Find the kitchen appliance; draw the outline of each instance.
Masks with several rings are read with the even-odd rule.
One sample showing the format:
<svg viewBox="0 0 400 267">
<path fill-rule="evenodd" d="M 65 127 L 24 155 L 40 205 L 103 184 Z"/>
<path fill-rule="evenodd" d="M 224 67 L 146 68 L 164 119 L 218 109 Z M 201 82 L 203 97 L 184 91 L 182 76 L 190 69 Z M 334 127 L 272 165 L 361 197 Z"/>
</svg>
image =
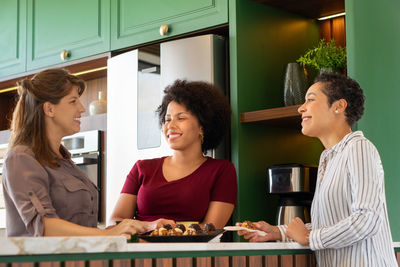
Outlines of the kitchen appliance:
<svg viewBox="0 0 400 267">
<path fill-rule="evenodd" d="M 99 207 L 98 221 L 100 222 L 104 221 L 104 215 L 101 208 L 103 204 L 102 203 L 104 196 L 104 189 L 102 181 L 103 173 L 102 169 L 103 169 L 102 145 L 102 141 L 104 133 L 98 130 L 93 130 L 87 131 L 80 132 L 70 136 L 65 137 L 62 139 L 62 143 L 68 150 L 71 154 L 71 158 L 74 162 L 88 177 L 97 187 L 99 191 L 99 199 L 98 203 Z"/>
<path fill-rule="evenodd" d="M 108 60 L 107 89 L 107 172 L 106 217 L 110 218 L 113 209 L 118 199 L 126 177 L 136 161 L 140 159 L 154 158 L 168 155 L 172 153 L 162 134 L 155 111 L 161 103 L 165 87 L 171 84 L 177 79 L 198 80 L 205 81 L 218 85 L 221 89 L 225 90 L 226 71 L 225 62 L 227 51 L 224 37 L 209 34 L 150 45 L 117 55 Z M 222 147 L 211 156 L 226 157 L 226 149 Z"/>
<path fill-rule="evenodd" d="M 282 165 L 275 165 L 268 167 L 267 171 L 268 173 L 268 193 L 278 195 L 280 196 L 276 219 L 276 224 L 280 225 L 283 224 L 288 224 L 293 218 L 298 217 L 302 219 L 306 223 L 310 223 L 310 211 L 312 199 L 314 194 L 318 168 L 315 166 L 308 166 L 300 164 L 286 164 Z"/>
</svg>

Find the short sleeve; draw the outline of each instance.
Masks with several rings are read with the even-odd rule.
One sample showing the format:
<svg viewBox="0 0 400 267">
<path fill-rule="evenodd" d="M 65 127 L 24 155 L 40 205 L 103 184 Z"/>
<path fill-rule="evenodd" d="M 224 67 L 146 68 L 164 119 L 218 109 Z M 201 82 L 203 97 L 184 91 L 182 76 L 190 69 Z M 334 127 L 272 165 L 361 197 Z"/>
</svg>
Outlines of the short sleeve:
<svg viewBox="0 0 400 267">
<path fill-rule="evenodd" d="M 9 212 L 18 212 L 19 216 L 25 225 L 27 231 L 34 236 L 42 236 L 44 231 L 43 216 L 50 217 L 58 217 L 52 203 L 49 193 L 49 181 L 48 174 L 35 158 L 30 154 L 23 152 L 17 152 L 11 150 L 5 160 L 3 172 L 3 187 L 6 193 L 11 200 L 15 207 L 15 210 L 11 209 Z"/>
<path fill-rule="evenodd" d="M 213 201 L 217 201 L 231 203 L 236 205 L 237 201 L 237 186 L 236 171 L 234 165 L 228 161 L 225 160 L 221 161 L 223 164 L 219 170 L 216 175 L 217 175 L 216 179 L 211 191 L 211 195 L 210 200 Z"/>
<path fill-rule="evenodd" d="M 135 195 L 137 195 L 140 187 L 142 183 L 142 181 L 140 173 L 140 161 L 137 161 L 127 176 L 123 187 L 121 191 L 121 193 L 125 193 Z"/>
</svg>

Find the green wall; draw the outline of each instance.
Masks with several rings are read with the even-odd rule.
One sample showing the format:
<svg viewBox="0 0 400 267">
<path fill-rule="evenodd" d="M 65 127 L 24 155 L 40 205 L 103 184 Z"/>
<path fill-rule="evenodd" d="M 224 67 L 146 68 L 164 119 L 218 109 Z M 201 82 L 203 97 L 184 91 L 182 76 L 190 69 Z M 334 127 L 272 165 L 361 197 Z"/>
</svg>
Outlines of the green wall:
<svg viewBox="0 0 400 267">
<path fill-rule="evenodd" d="M 238 197 L 238 206 L 234 215 L 234 221 L 253 220 L 265 220 L 274 224 L 277 205 L 277 197 L 267 196 L 266 168 L 272 164 L 291 163 L 302 163 L 317 164 L 322 147 L 319 141 L 304 136 L 300 133 L 300 129 L 278 128 L 260 124 L 240 124 L 240 113 L 250 111 L 283 106 L 283 81 L 286 64 L 294 61 L 307 49 L 315 45 L 319 38 L 318 26 L 315 21 L 311 20 L 249 0 L 231 0 L 229 8 L 230 46 L 231 103 L 233 109 L 232 136 L 232 160 L 237 169 L 239 190 Z"/>
<path fill-rule="evenodd" d="M 386 194 L 390 224 L 394 241 L 400 241 L 400 210 L 399 206 L 400 174 L 400 140 L 400 107 L 399 103 L 400 93 L 400 0 L 384 0 L 380 1 L 372 0 L 346 0 L 346 21 L 348 64 L 348 75 L 356 79 L 364 90 L 366 97 L 365 113 L 357 127 L 374 143 L 380 153 L 385 173 Z"/>
</svg>

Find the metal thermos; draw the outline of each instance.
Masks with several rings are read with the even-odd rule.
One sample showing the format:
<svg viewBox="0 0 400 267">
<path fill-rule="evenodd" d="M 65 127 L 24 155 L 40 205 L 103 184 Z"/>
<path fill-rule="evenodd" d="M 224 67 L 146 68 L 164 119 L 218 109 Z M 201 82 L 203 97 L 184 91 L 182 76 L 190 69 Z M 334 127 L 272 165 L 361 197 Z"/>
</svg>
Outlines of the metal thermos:
<svg viewBox="0 0 400 267">
<path fill-rule="evenodd" d="M 293 218 L 298 217 L 302 219 L 306 223 L 310 222 L 310 211 L 312 199 L 314 194 L 318 168 L 315 166 L 308 166 L 300 164 L 286 164 L 282 165 L 275 165 L 268 167 L 267 171 L 268 173 L 268 194 L 277 194 L 280 198 L 276 218 L 276 224 L 280 225 L 289 223 Z"/>
</svg>

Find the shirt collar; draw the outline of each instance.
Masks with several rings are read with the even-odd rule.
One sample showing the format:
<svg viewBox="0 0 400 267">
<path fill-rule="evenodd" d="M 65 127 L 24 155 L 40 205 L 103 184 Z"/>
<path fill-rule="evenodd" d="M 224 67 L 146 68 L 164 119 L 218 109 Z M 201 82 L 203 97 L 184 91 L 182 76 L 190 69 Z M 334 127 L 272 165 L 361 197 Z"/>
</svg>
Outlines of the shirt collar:
<svg viewBox="0 0 400 267">
<path fill-rule="evenodd" d="M 354 131 L 356 132 L 351 132 L 343 137 L 341 141 L 332 147 L 324 151 L 325 153 L 329 153 L 334 151 L 338 153 L 339 152 L 343 151 L 343 150 L 348 143 L 353 139 L 357 137 L 364 137 L 362 131 Z"/>
</svg>

